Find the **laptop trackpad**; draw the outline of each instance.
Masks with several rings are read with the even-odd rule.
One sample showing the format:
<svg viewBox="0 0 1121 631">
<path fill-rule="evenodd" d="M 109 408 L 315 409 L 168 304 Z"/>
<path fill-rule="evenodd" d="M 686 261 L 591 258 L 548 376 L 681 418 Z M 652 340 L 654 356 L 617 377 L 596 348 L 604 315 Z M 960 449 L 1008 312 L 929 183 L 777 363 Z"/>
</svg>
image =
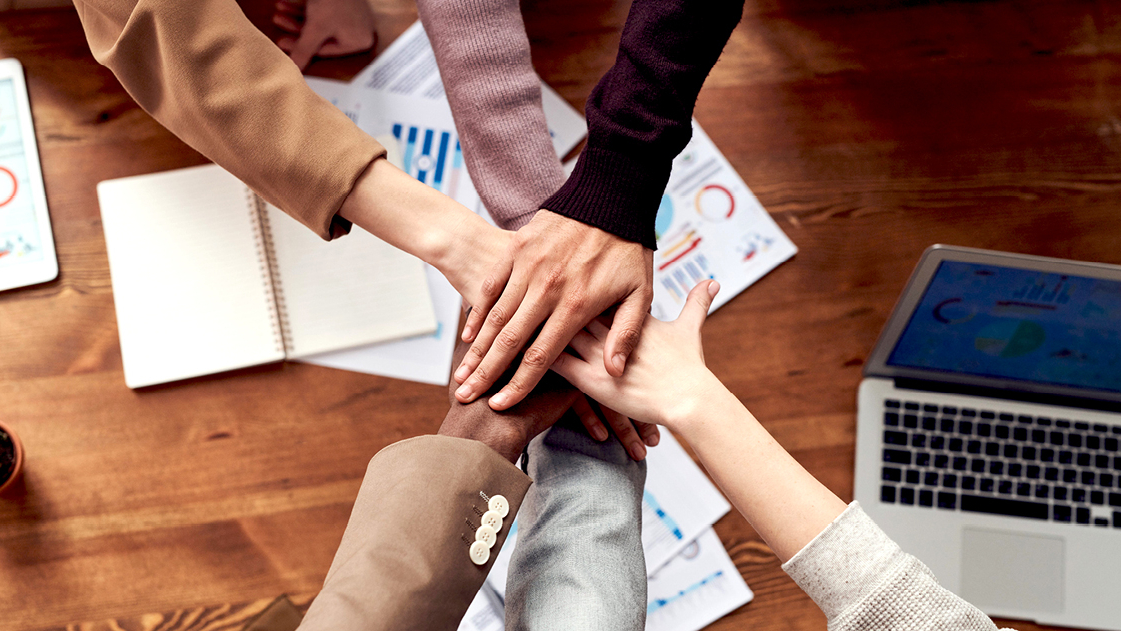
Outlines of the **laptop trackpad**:
<svg viewBox="0 0 1121 631">
<path fill-rule="evenodd" d="M 1064 581 L 1064 540 L 1060 538 L 967 528 L 963 529 L 961 596 L 985 612 L 990 609 L 1034 611 L 1053 613 L 1063 613 Z"/>
</svg>

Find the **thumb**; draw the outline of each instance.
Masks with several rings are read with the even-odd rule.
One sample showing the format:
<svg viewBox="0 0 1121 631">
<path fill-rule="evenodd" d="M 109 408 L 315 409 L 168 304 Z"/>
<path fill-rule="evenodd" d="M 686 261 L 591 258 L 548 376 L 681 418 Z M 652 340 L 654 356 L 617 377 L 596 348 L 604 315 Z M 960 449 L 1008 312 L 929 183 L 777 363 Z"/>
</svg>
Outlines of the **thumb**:
<svg viewBox="0 0 1121 631">
<path fill-rule="evenodd" d="M 719 283 L 713 280 L 699 282 L 690 292 L 683 309 L 676 322 L 699 331 L 705 320 L 713 300 L 720 288 Z"/>
<path fill-rule="evenodd" d="M 627 359 L 638 344 L 642 327 L 649 307 L 649 302 L 644 300 L 643 292 L 636 291 L 629 296 L 617 309 L 605 342 L 604 351 L 604 365 L 608 373 L 615 377 L 622 377 Z"/>
</svg>

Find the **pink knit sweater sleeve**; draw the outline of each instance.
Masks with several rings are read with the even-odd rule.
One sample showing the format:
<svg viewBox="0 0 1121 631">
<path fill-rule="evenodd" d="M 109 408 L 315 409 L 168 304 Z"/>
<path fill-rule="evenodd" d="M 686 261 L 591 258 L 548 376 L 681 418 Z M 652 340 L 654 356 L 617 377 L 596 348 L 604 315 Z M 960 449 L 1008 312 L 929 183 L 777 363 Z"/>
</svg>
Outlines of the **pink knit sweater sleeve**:
<svg viewBox="0 0 1121 631">
<path fill-rule="evenodd" d="M 539 79 L 532 66 L 529 43 L 517 0 L 418 0 L 419 13 L 434 50 L 458 131 L 468 170 L 485 206 L 500 227 L 518 229 L 532 218 L 542 202 L 556 191 L 564 181 L 563 169 L 551 142 L 542 107 Z"/>
</svg>

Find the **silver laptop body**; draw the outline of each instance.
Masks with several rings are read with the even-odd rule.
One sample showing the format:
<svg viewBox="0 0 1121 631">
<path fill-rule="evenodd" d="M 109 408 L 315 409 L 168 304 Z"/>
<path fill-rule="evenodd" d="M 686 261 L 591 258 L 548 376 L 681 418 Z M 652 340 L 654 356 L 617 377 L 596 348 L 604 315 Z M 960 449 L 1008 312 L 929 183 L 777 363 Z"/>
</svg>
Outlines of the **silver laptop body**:
<svg viewBox="0 0 1121 631">
<path fill-rule="evenodd" d="M 1121 267 L 944 246 L 933 246 L 924 253 L 865 367 L 858 397 L 855 499 L 902 548 L 927 564 L 942 584 L 988 614 L 1067 626 L 1121 631 L 1121 369 Z"/>
</svg>

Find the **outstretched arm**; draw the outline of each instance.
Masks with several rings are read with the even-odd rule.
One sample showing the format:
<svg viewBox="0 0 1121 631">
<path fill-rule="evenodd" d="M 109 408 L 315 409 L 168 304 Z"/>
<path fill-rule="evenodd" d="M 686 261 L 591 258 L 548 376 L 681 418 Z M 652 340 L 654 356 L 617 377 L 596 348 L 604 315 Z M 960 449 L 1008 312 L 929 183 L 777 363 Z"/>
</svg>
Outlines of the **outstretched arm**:
<svg viewBox="0 0 1121 631">
<path fill-rule="evenodd" d="M 234 0 L 79 0 L 75 3 L 96 60 L 110 68 L 142 108 L 187 143 L 235 175 L 268 200 L 327 239 L 344 234 L 354 222 L 385 241 L 438 267 L 470 302 L 482 301 L 481 285 L 484 275 L 504 254 L 509 235 L 488 226 L 472 212 L 400 171 L 381 158 L 385 150 L 336 108 L 312 92 L 294 64 L 246 19 Z"/>
<path fill-rule="evenodd" d="M 640 343 L 623 378 L 609 376 L 597 360 L 606 336 L 606 324 L 597 320 L 571 342 L 578 356 L 563 354 L 553 369 L 590 396 L 638 420 L 664 424 L 682 435 L 730 500 L 770 546 L 791 575 L 827 614 L 831 629 L 899 630 L 922 628 L 991 631 L 997 628 L 983 613 L 940 586 L 924 564 L 900 549 L 854 503 L 848 507 L 790 456 L 740 402 L 704 365 L 700 331 L 718 284 L 708 280 L 694 288 L 679 319 L 667 324 L 648 316 Z"/>
<path fill-rule="evenodd" d="M 782 560 L 786 561 L 845 510 L 845 504 L 798 464 L 704 365 L 700 329 L 719 284 L 709 280 L 694 288 L 679 319 L 669 324 L 647 316 L 641 341 L 623 378 L 610 377 L 593 359 L 602 348 L 607 330 L 605 322 L 594 321 L 571 342 L 580 357 L 563 354 L 553 368 L 591 397 L 635 419 L 662 424 L 681 434 L 690 444 L 719 486 Z"/>
<path fill-rule="evenodd" d="M 384 148 L 358 129 L 344 114 L 309 90 L 296 66 L 262 33 L 249 22 L 234 0 L 199 0 L 191 3 L 174 0 L 76 0 L 75 4 L 95 59 L 112 70 L 123 86 L 146 112 L 191 146 L 235 175 L 264 197 L 327 239 L 345 233 L 349 225 L 335 216 L 357 179 L 373 160 L 384 155 Z"/>
<path fill-rule="evenodd" d="M 653 223 L 675 157 L 690 139 L 692 111 L 700 89 L 742 13 L 744 0 L 693 2 L 686 0 L 634 0 L 623 31 L 618 58 L 587 101 L 588 142 L 570 179 L 541 206 L 545 209 L 514 237 L 509 258 L 485 282 L 484 300 L 465 326 L 464 339 L 474 341 L 471 351 L 454 376 L 464 386 L 456 395 L 464 402 L 488 388 L 523 345 L 530 344 L 525 361 L 509 384 L 492 400 L 498 409 L 516 402 L 530 390 L 582 324 L 609 307 L 617 306 L 601 359 L 610 375 L 622 375 L 652 300 L 652 251 L 655 246 Z"/>
</svg>

